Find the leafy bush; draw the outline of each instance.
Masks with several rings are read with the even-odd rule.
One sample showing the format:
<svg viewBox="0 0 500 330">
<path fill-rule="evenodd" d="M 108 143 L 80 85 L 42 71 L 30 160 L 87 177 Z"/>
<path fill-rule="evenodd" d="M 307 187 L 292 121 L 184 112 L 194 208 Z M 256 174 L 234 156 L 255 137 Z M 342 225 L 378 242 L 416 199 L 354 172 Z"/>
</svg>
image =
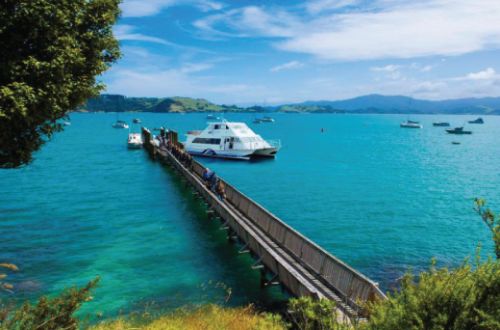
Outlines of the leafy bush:
<svg viewBox="0 0 500 330">
<path fill-rule="evenodd" d="M 325 299 L 315 300 L 310 297 L 302 297 L 290 299 L 288 306 L 289 312 L 289 316 L 293 323 L 293 325 L 299 329 L 304 330 L 327 329 L 336 330 L 351 329 L 350 325 L 340 318 L 340 314 L 337 312 L 335 303 L 333 301 Z"/>
<path fill-rule="evenodd" d="M 99 279 L 97 278 L 89 283 L 82 289 L 73 288 L 68 290 L 54 298 L 41 297 L 36 305 L 32 305 L 28 302 L 18 309 L 12 312 L 7 312 L 1 313 L 0 324 L 0 329 L 41 329 L 46 330 L 59 329 L 72 330 L 78 328 L 78 320 L 74 317 L 74 313 L 78 310 L 83 303 L 92 299 L 90 295 L 91 290 L 97 285 Z"/>
<path fill-rule="evenodd" d="M 367 305 L 370 315 L 369 321 L 360 328 L 373 330 L 380 329 L 454 329 L 458 330 L 491 329 L 500 329 L 500 262 L 490 259 L 484 263 L 480 263 L 478 258 L 474 268 L 467 262 L 455 270 L 441 269 L 436 269 L 433 264 L 430 271 L 421 273 L 417 280 L 410 274 L 405 275 L 402 281 L 401 291 L 390 294 L 387 300 Z"/>
<path fill-rule="evenodd" d="M 123 318 L 112 321 L 104 322 L 90 328 L 88 330 L 109 330 L 136 329 L 159 330 L 169 329 L 170 330 L 197 330 L 201 329 L 212 330 L 219 330 L 223 329 L 232 330 L 282 330 L 288 328 L 280 316 L 264 313 L 257 313 L 251 306 L 243 308 L 225 308 L 215 305 L 207 305 L 194 310 L 184 309 L 179 309 L 169 314 L 156 318 L 150 319 L 134 320 Z"/>
</svg>

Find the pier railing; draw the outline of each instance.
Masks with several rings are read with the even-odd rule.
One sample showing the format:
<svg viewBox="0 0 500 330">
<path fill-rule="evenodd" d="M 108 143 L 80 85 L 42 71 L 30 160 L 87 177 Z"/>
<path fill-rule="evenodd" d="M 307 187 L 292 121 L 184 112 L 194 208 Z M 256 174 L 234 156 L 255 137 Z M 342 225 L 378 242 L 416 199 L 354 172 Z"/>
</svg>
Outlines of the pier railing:
<svg viewBox="0 0 500 330">
<path fill-rule="evenodd" d="M 316 273 L 320 275 L 323 280 L 334 287 L 341 296 L 349 298 L 350 302 L 373 300 L 375 298 L 381 298 L 385 297 L 377 285 L 366 277 L 326 251 L 288 225 L 257 203 L 242 193 L 227 182 L 221 179 L 225 183 L 227 200 L 236 207 L 245 215 L 271 236 L 274 240 L 289 251 L 305 265 Z M 193 170 L 197 175 L 201 177 L 205 167 L 196 161 L 193 161 Z"/>
<path fill-rule="evenodd" d="M 305 268 L 325 287 L 332 290 L 340 297 L 342 301 L 354 310 L 359 310 L 360 303 L 377 299 L 385 299 L 385 296 L 375 283 L 348 265 L 332 255 L 298 232 L 227 182 L 221 179 L 225 185 L 226 200 L 255 226 L 267 235 L 275 245 L 275 249 L 283 249 L 295 259 L 290 263 L 296 263 Z M 252 251 L 258 254 L 261 260 L 269 270 L 276 274 L 280 274 L 280 281 L 296 295 L 307 295 L 316 291 L 305 286 L 290 269 L 283 269 L 282 263 L 278 262 L 273 252 L 262 248 L 262 244 L 240 224 L 233 221 L 234 215 L 226 214 L 231 212 L 215 197 L 216 201 L 212 201 L 212 206 L 222 217 L 227 220 L 237 235 L 243 239 Z M 176 167 L 185 172 L 188 171 L 194 173 L 197 179 L 191 178 L 187 179 L 202 182 L 201 178 L 205 168 L 202 164 L 194 160 L 191 163 L 191 169 L 187 170 L 174 156 L 167 152 Z M 156 154 L 157 148 L 153 145 L 150 132 L 144 128 L 145 146 L 150 154 Z M 205 197 L 213 199 L 209 190 L 203 192 Z"/>
</svg>

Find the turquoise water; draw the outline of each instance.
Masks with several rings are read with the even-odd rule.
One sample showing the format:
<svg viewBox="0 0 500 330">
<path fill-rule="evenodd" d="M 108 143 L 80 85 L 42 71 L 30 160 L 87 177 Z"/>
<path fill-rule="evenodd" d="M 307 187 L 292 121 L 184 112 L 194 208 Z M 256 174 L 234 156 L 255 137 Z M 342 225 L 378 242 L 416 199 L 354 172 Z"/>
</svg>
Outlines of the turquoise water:
<svg viewBox="0 0 500 330">
<path fill-rule="evenodd" d="M 150 304 L 168 309 L 189 303 L 222 302 L 228 298 L 227 287 L 233 289 L 227 303 L 237 305 L 253 302 L 266 307 L 277 305 L 286 298 L 278 288 L 260 290 L 259 272 L 250 270 L 251 257 L 239 255 L 227 242 L 217 223 L 207 219 L 203 206 L 170 170 L 150 161 L 143 151 L 126 150 L 127 131 L 111 129 L 116 114 L 72 114 L 72 124 L 43 147 L 32 164 L 21 169 L 0 171 L 1 190 L 0 201 L 0 260 L 18 264 L 22 271 L 9 277 L 17 287 L 13 299 L 32 299 L 46 293 L 54 293 L 72 285 L 81 285 L 98 275 L 102 278 L 94 300 L 85 306 L 84 312 L 103 312 L 105 316 L 141 309 Z M 500 117 L 485 117 L 485 125 L 468 126 L 475 132 L 469 136 L 451 136 L 431 126 L 431 122 L 445 120 L 457 125 L 474 118 L 466 116 L 412 116 L 424 124 L 423 130 L 400 129 L 399 122 L 408 118 L 396 115 L 311 115 L 275 114 L 276 123 L 250 126 L 266 138 L 279 138 L 284 146 L 274 161 L 246 162 L 201 159 L 204 163 L 244 192 L 323 247 L 380 283 L 385 290 L 391 287 L 407 268 L 426 269 L 431 257 L 436 257 L 442 265 L 456 266 L 482 243 L 484 256 L 493 250 L 489 232 L 472 210 L 472 199 L 477 196 L 485 197 L 494 209 L 500 210 Z M 138 115 L 147 127 L 170 127 L 181 131 L 205 128 L 205 116 L 200 114 L 181 115 L 163 114 L 122 114 L 120 118 L 129 121 Z M 251 122 L 254 116 L 247 114 L 227 115 L 227 119 Z M 460 141 L 461 145 L 452 145 L 451 141 Z"/>
</svg>

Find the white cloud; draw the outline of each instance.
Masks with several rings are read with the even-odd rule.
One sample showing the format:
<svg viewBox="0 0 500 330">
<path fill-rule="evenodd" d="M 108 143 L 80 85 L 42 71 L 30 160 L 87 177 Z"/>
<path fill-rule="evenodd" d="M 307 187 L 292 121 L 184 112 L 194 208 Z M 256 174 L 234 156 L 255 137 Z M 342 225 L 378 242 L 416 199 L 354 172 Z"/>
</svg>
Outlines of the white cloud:
<svg viewBox="0 0 500 330">
<path fill-rule="evenodd" d="M 248 6 L 243 8 L 233 9 L 221 14 L 216 14 L 205 17 L 194 22 L 193 25 L 204 32 L 222 36 L 233 37 L 250 37 L 254 36 L 275 37 L 293 37 L 295 28 L 290 28 L 294 26 L 298 27 L 302 24 L 299 19 L 290 14 L 285 10 L 276 10 L 272 12 L 268 12 L 262 8 L 255 6 Z"/>
<path fill-rule="evenodd" d="M 404 67 L 401 65 L 389 64 L 384 66 L 378 67 L 371 67 L 370 70 L 374 72 L 382 73 L 385 77 L 390 79 L 393 80 L 397 80 L 404 79 L 404 78 L 400 70 L 400 69 Z M 377 80 L 381 80 L 379 79 L 377 78 Z"/>
<path fill-rule="evenodd" d="M 294 52 L 307 53 L 323 59 L 347 61 L 394 58 L 408 58 L 432 56 L 453 56 L 491 48 L 500 48 L 500 2 L 496 0 L 424 0 L 416 2 L 405 2 L 389 0 L 378 0 L 371 4 L 351 11 L 320 13 L 312 17 L 297 14 L 295 9 L 274 7 L 270 8 L 252 6 L 241 8 L 217 17 L 208 17 L 202 20 L 205 24 L 201 24 L 206 31 L 210 28 L 223 33 L 234 33 L 239 37 L 250 37 L 261 36 L 284 39 L 274 44 L 280 49 Z M 312 9 L 327 8 L 328 3 L 334 7 L 344 2 L 340 0 L 309 3 Z"/>
<path fill-rule="evenodd" d="M 215 1 L 207 0 L 124 0 L 120 7 L 121 7 L 123 17 L 143 17 L 156 15 L 164 9 L 172 6 L 184 4 L 190 4 L 203 11 L 215 11 L 224 8 L 223 4 Z"/>
<path fill-rule="evenodd" d="M 305 33 L 299 33 L 278 45 L 282 49 L 292 51 L 309 53 L 322 58 L 341 60 L 359 60 L 389 58 L 407 58 L 436 55 L 456 55 L 480 50 L 492 46 L 500 46 L 500 24 L 497 23 L 500 16 L 500 5 L 498 1 L 488 0 L 481 0 L 474 2 L 463 0 L 454 1 L 442 0 L 428 0 L 423 2 L 396 5 L 381 11 L 341 14 L 318 20 L 312 30 Z"/>
<path fill-rule="evenodd" d="M 113 67 L 106 75 L 106 92 L 126 95 L 131 96 L 154 97 L 180 96 L 197 97 L 203 97 L 221 103 L 233 103 L 250 102 L 256 99 L 259 94 L 265 92 L 265 89 L 258 86 L 251 86 L 241 83 L 220 82 L 217 78 L 198 74 L 213 67 L 213 63 L 186 63 L 178 67 L 174 67 L 166 68 L 162 65 L 154 66 L 149 63 L 131 68 L 123 68 L 119 66 Z M 147 54 L 139 54 L 139 56 L 150 56 Z"/>
<path fill-rule="evenodd" d="M 210 63 L 188 63 L 184 65 L 180 70 L 183 73 L 192 73 L 204 71 L 212 68 L 214 64 Z"/>
<path fill-rule="evenodd" d="M 427 65 L 425 66 L 420 68 L 420 71 L 423 72 L 428 72 L 432 70 L 435 67 L 431 65 Z"/>
<path fill-rule="evenodd" d="M 486 69 L 478 72 L 469 73 L 464 77 L 463 78 L 467 80 L 490 80 L 498 78 L 498 76 L 493 68 L 490 67 Z"/>
<path fill-rule="evenodd" d="M 397 71 L 402 67 L 399 65 L 390 64 L 382 67 L 371 67 L 370 69 L 371 71 L 380 72 L 393 72 Z"/>
<path fill-rule="evenodd" d="M 306 2 L 306 9 L 309 13 L 314 14 L 325 11 L 330 10 L 334 10 L 346 7 L 355 5 L 359 3 L 359 0 L 311 0 Z"/>
<path fill-rule="evenodd" d="M 159 38 L 138 33 L 135 33 L 135 27 L 130 25 L 116 25 L 113 31 L 116 38 L 121 41 L 139 41 L 156 43 L 160 44 L 173 46 L 175 44 L 163 39 Z"/>
<path fill-rule="evenodd" d="M 214 52 L 209 50 L 193 47 L 177 44 L 173 42 L 160 38 L 139 33 L 136 32 L 136 27 L 131 25 L 122 24 L 114 26 L 113 31 L 116 38 L 120 41 L 137 41 L 155 43 L 179 49 L 187 51 L 189 53 L 208 53 L 213 54 Z"/>
<path fill-rule="evenodd" d="M 304 64 L 298 61 L 291 61 L 271 68 L 270 71 L 271 72 L 277 72 L 285 70 L 295 69 L 300 68 L 304 66 Z"/>
<path fill-rule="evenodd" d="M 163 9 L 169 6 L 176 4 L 179 1 L 175 0 L 126 0 L 121 4 L 122 16 L 125 17 L 139 17 L 155 15 Z"/>
</svg>

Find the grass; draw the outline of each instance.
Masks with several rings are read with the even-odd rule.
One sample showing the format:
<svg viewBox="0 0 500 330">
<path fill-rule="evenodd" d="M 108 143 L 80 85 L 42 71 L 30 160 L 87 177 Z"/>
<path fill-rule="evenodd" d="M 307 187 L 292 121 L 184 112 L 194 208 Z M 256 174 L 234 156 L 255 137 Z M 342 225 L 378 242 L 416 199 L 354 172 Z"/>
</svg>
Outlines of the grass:
<svg viewBox="0 0 500 330">
<path fill-rule="evenodd" d="M 171 313 L 155 318 L 150 318 L 147 315 L 139 319 L 121 318 L 111 321 L 106 321 L 90 327 L 88 330 L 123 330 L 127 329 L 156 330 L 175 330 L 179 329 L 194 330 L 204 329 L 211 330 L 220 330 L 224 329 L 231 330 L 268 330 L 280 330 L 288 328 L 279 315 L 264 313 L 258 313 L 251 306 L 240 308 L 225 308 L 214 305 L 208 305 L 194 309 L 179 309 Z"/>
</svg>

